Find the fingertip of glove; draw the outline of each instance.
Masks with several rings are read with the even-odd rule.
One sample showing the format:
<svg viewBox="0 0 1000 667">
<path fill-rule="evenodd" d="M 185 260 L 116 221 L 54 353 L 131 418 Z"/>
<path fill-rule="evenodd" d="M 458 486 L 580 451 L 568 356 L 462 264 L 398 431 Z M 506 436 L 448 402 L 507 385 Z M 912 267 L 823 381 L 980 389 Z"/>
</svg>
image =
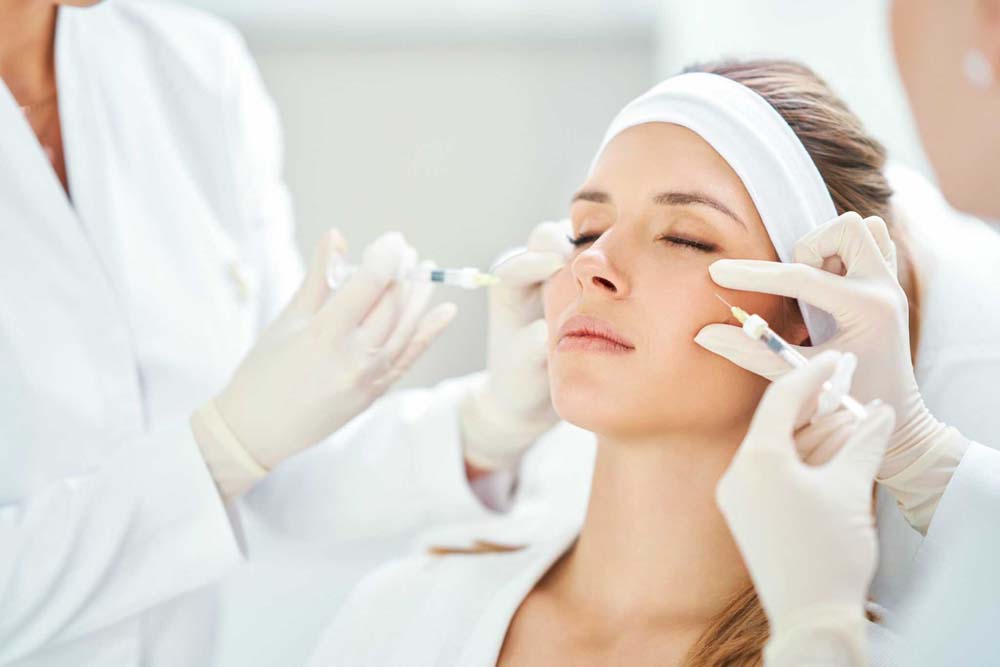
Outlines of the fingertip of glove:
<svg viewBox="0 0 1000 667">
<path fill-rule="evenodd" d="M 458 308 L 456 304 L 451 302 L 444 302 L 432 309 L 428 315 L 425 321 L 429 328 L 442 328 L 450 323 L 456 316 L 458 312 Z"/>
</svg>

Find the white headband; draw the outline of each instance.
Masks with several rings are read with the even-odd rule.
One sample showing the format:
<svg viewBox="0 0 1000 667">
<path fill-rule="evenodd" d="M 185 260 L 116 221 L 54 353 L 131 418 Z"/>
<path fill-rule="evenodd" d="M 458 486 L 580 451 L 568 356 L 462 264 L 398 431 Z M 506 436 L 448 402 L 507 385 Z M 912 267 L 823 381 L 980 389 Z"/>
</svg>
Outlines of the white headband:
<svg viewBox="0 0 1000 667">
<path fill-rule="evenodd" d="M 732 168 L 743 183 L 752 199 L 781 261 L 792 262 L 796 241 L 838 214 L 820 173 L 794 131 L 767 101 L 749 88 L 723 76 L 706 73 L 685 73 L 664 81 L 631 102 L 614 118 L 591 165 L 591 172 L 607 145 L 617 135 L 630 127 L 653 122 L 676 124 L 695 132 L 716 150 Z M 831 315 L 800 301 L 800 307 L 813 344 L 823 343 L 835 333 L 836 327 Z"/>
</svg>

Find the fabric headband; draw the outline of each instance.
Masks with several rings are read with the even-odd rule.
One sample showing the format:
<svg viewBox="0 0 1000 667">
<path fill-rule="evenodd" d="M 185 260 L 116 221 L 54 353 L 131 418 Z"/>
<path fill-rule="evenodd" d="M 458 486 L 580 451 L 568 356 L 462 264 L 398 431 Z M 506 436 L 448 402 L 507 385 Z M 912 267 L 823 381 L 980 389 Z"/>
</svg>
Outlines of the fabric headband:
<svg viewBox="0 0 1000 667">
<path fill-rule="evenodd" d="M 734 170 L 746 188 L 760 216 L 781 261 L 793 262 L 795 243 L 808 233 L 837 215 L 835 205 L 816 166 L 794 131 L 766 100 L 748 87 L 722 76 L 708 73 L 686 73 L 667 79 L 631 102 L 614 118 L 591 165 L 591 172 L 609 142 L 622 131 L 641 124 L 656 122 L 675 124 L 695 132 L 717 151 Z M 836 326 L 831 315 L 800 301 L 800 305 L 813 346 L 826 341 L 836 332 Z"/>
</svg>

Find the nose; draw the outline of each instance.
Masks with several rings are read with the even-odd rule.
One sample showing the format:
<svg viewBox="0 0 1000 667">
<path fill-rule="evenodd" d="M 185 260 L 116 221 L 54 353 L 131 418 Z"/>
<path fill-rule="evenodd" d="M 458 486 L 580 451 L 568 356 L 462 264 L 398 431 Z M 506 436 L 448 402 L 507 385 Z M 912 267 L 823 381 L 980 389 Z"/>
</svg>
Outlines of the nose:
<svg viewBox="0 0 1000 667">
<path fill-rule="evenodd" d="M 584 293 L 588 292 L 599 293 L 617 299 L 626 298 L 630 293 L 630 284 L 624 272 L 618 270 L 615 263 L 609 255 L 608 249 L 602 246 L 599 241 L 579 254 L 571 263 L 571 269 L 578 285 Z"/>
</svg>

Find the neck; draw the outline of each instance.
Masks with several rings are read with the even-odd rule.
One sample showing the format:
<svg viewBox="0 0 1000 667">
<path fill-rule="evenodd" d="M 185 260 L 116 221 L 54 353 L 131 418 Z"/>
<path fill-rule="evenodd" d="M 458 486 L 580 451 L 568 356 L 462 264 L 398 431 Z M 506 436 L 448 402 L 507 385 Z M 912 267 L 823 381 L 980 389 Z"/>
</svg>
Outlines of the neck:
<svg viewBox="0 0 1000 667">
<path fill-rule="evenodd" d="M 700 628 L 722 610 L 728 599 L 750 583 L 740 553 L 714 500 L 717 482 L 729 464 L 743 435 L 742 431 L 705 437 L 659 438 L 654 441 L 600 438 L 587 516 L 577 544 L 564 561 L 562 584 L 573 601 L 606 617 L 609 624 L 634 623 L 638 617 Z"/>
<path fill-rule="evenodd" d="M 30 105 L 51 95 L 55 89 L 54 41 L 57 9 L 55 5 L 39 0 L 0 0 L 0 76 L 18 102 L 23 105 Z"/>
</svg>

